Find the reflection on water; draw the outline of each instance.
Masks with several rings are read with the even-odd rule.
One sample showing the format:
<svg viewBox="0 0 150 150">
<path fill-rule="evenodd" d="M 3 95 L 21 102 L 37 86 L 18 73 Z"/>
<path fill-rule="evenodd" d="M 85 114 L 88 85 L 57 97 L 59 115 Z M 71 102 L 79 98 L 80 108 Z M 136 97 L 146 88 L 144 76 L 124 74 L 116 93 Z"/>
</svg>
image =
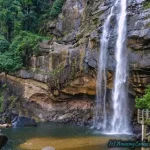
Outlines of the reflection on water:
<svg viewBox="0 0 150 150">
<path fill-rule="evenodd" d="M 123 150 L 128 150 L 130 149 L 120 148 L 107 149 L 107 142 L 111 139 L 116 139 L 121 138 L 117 136 L 113 137 L 112 137 L 100 134 L 99 132 L 96 132 L 92 129 L 85 128 L 81 127 L 76 127 L 59 124 L 49 123 L 41 123 L 35 128 L 28 128 L 8 129 L 3 129 L 3 133 L 7 135 L 9 139 L 9 141 L 3 150 L 40 150 L 45 147 L 50 146 L 54 147 L 57 150 Z M 124 137 L 122 138 L 126 138 L 128 137 Z"/>
</svg>

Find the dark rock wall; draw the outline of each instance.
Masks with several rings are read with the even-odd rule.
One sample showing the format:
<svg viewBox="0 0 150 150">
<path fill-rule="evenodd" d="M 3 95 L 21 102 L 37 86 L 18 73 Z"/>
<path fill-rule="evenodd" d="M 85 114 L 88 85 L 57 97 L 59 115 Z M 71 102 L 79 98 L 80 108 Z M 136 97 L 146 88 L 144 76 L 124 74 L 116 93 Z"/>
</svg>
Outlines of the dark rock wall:
<svg viewBox="0 0 150 150">
<path fill-rule="evenodd" d="M 128 38 L 127 36 L 128 42 L 129 59 L 130 75 L 130 82 L 134 92 L 135 92 L 136 95 L 140 95 L 143 94 L 144 90 L 146 85 L 150 83 L 150 38 L 150 9 L 144 9 L 142 2 L 142 0 L 130 4 L 129 8 L 128 21 Z"/>
</svg>

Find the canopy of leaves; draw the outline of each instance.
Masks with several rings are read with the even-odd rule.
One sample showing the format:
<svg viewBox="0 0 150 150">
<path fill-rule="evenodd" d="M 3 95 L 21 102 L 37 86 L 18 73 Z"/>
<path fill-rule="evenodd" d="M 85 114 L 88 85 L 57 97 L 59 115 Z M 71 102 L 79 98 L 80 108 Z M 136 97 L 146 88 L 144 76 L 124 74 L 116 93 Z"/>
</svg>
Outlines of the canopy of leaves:
<svg viewBox="0 0 150 150">
<path fill-rule="evenodd" d="M 140 109 L 150 109 L 150 85 L 148 85 L 145 91 L 145 95 L 144 93 L 143 97 L 140 98 L 136 97 L 136 107 Z"/>
<path fill-rule="evenodd" d="M 9 43 L 4 37 L 5 36 L 0 36 L 0 52 L 5 52 L 7 49 L 8 51 Z"/>
<path fill-rule="evenodd" d="M 0 35 L 4 35 L 8 41 L 11 41 L 15 35 L 19 34 L 20 30 L 24 30 L 29 31 L 36 33 L 38 33 L 39 29 L 39 26 L 45 21 L 43 20 L 53 19 L 58 16 L 58 15 L 61 11 L 63 4 L 65 0 L 55 0 L 50 3 L 50 0 L 0 0 Z"/>
<path fill-rule="evenodd" d="M 42 34 L 42 32 L 40 32 L 40 26 L 45 26 L 42 24 L 46 21 L 44 20 L 54 19 L 61 11 L 64 1 L 65 0 L 0 0 L 0 71 L 8 72 L 12 72 L 17 70 L 21 68 L 22 67 L 27 67 L 30 59 L 33 55 L 38 53 L 38 43 L 46 39 Z M 49 38 L 50 40 L 50 37 L 46 37 Z"/>
<path fill-rule="evenodd" d="M 8 51 L 0 55 L 0 71 L 6 72 L 6 73 L 15 71 L 19 69 L 23 66 L 21 57 L 17 56 L 15 56 L 12 52 Z"/>
<path fill-rule="evenodd" d="M 52 6 L 52 8 L 50 12 L 51 19 L 52 19 L 56 18 L 61 11 L 62 9 L 63 3 L 64 5 L 65 0 L 55 0 Z"/>
<path fill-rule="evenodd" d="M 11 45 L 10 46 L 9 51 L 11 51 L 16 55 L 14 56 L 19 56 L 23 61 L 23 66 L 28 66 L 28 62 L 31 56 L 39 54 L 38 53 L 39 45 L 38 43 L 42 41 L 47 39 L 47 38 L 36 34 L 30 33 L 32 32 L 21 31 L 19 35 L 15 37 Z"/>
<path fill-rule="evenodd" d="M 19 35 L 15 37 L 13 41 L 10 46 L 9 50 L 14 51 L 14 53 L 21 56 L 25 54 L 22 54 L 26 51 L 30 51 L 29 53 L 35 54 L 38 50 L 38 43 L 42 41 L 42 40 L 46 40 L 48 38 L 46 37 L 35 34 L 31 33 L 32 32 L 21 31 Z"/>
</svg>

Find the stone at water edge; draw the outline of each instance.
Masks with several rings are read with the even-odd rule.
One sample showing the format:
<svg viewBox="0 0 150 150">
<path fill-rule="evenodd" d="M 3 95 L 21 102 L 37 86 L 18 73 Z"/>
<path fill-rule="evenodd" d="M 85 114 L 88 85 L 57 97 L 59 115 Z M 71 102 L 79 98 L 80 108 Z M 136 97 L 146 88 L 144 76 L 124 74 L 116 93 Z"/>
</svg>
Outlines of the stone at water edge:
<svg viewBox="0 0 150 150">
<path fill-rule="evenodd" d="M 8 141 L 8 140 L 7 136 L 6 136 L 2 134 L 0 136 L 0 149 L 5 146 Z"/>
<path fill-rule="evenodd" d="M 11 127 L 11 124 L 6 124 L 8 123 L 4 124 L 0 124 L 0 128 L 7 128 Z"/>
<path fill-rule="evenodd" d="M 46 147 L 41 150 L 57 150 L 55 148 L 51 147 Z"/>
<path fill-rule="evenodd" d="M 12 126 L 13 128 L 24 127 L 36 127 L 37 124 L 36 124 L 35 120 L 27 117 L 21 116 L 16 115 L 18 114 L 12 114 L 12 122 L 11 120 Z"/>
</svg>

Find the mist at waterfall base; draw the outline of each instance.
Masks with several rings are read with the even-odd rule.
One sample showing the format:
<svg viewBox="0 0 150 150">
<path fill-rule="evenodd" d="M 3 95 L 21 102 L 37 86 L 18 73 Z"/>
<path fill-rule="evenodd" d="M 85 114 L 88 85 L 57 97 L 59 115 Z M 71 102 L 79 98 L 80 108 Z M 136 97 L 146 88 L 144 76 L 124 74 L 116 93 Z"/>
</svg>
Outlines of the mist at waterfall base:
<svg viewBox="0 0 150 150">
<path fill-rule="evenodd" d="M 95 112 L 94 116 L 93 127 L 101 130 L 103 133 L 108 134 L 129 134 L 131 133 L 129 123 L 128 108 L 127 83 L 128 72 L 127 63 L 127 59 L 126 38 L 126 31 L 127 21 L 126 17 L 127 11 L 126 13 L 127 5 L 127 0 L 116 0 L 113 6 L 111 7 L 110 12 L 105 21 L 103 26 L 103 30 L 100 42 L 101 43 L 99 61 L 98 69 L 97 84 L 97 90 L 96 103 Z M 108 118 L 106 102 L 107 92 L 107 69 L 108 55 L 108 51 L 110 36 L 110 26 L 111 22 L 114 17 L 116 18 L 117 24 L 117 36 L 115 48 L 115 56 L 116 64 L 115 71 L 114 86 L 112 92 L 112 116 Z M 116 10 L 118 10 L 118 13 L 116 13 Z"/>
</svg>

